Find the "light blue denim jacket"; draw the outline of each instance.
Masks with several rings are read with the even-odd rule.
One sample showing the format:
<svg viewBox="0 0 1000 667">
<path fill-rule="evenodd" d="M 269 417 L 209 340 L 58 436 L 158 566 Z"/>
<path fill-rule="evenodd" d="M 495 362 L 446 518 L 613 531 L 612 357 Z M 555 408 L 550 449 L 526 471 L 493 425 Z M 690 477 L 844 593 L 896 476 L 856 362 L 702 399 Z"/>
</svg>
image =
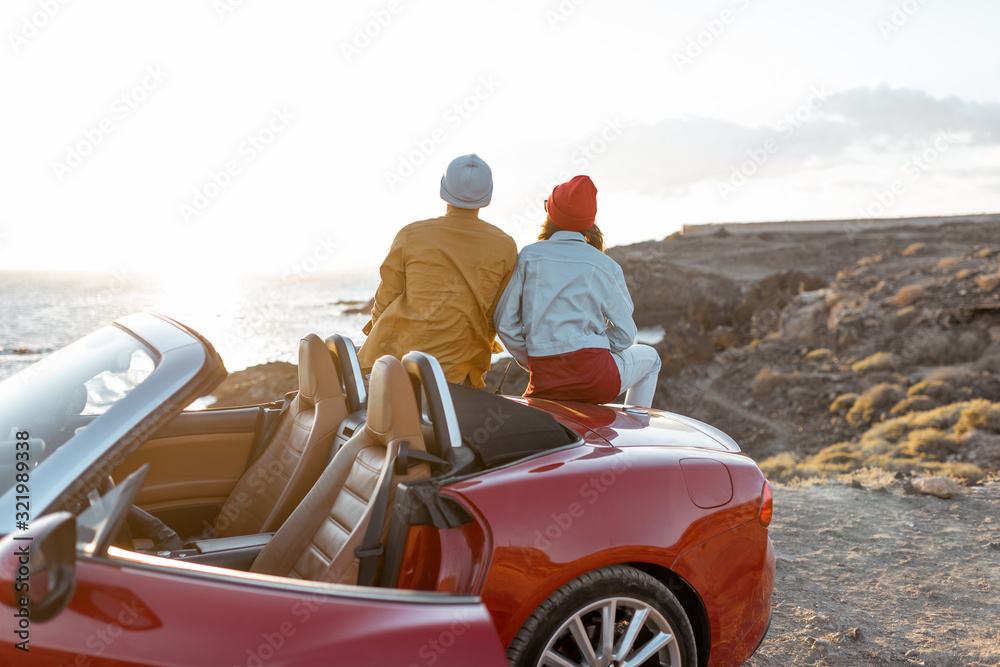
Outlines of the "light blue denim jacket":
<svg viewBox="0 0 1000 667">
<path fill-rule="evenodd" d="M 494 315 L 495 328 L 505 348 L 520 365 L 527 367 L 528 358 L 561 354 L 587 348 L 602 348 L 617 352 L 627 349 L 635 341 L 636 329 L 632 316 L 633 305 L 621 268 L 613 259 L 589 245 L 581 233 L 563 230 L 555 233 L 547 240 L 534 243 L 521 250 L 513 275 L 498 303 Z"/>
</svg>

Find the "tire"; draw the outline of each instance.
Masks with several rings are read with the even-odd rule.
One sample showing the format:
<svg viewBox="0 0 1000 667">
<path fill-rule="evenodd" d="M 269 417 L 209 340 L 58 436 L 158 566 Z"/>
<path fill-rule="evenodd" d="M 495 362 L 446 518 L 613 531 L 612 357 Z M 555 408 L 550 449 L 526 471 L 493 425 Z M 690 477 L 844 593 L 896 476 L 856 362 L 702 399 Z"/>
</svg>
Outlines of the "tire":
<svg viewBox="0 0 1000 667">
<path fill-rule="evenodd" d="M 692 626 L 679 601 L 664 584 L 647 574 L 629 566 L 615 565 L 587 573 L 568 583 L 553 594 L 530 616 L 508 646 L 507 656 L 512 667 L 558 667 L 577 664 L 589 667 L 693 667 L 697 665 L 696 647 Z M 638 615 L 642 619 L 641 626 L 631 623 Z M 613 610 L 614 618 L 607 624 Z"/>
</svg>

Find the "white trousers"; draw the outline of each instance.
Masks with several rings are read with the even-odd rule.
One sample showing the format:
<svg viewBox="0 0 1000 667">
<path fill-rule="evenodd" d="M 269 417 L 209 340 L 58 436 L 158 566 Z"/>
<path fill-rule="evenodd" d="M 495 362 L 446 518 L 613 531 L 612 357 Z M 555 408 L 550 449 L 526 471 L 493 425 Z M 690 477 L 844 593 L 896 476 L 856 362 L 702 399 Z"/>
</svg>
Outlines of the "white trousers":
<svg viewBox="0 0 1000 667">
<path fill-rule="evenodd" d="M 625 400 L 626 404 L 642 407 L 651 407 L 661 363 L 657 350 L 647 345 L 635 344 L 620 352 L 611 352 L 618 368 L 621 378 L 621 391 L 627 391 Z"/>
</svg>

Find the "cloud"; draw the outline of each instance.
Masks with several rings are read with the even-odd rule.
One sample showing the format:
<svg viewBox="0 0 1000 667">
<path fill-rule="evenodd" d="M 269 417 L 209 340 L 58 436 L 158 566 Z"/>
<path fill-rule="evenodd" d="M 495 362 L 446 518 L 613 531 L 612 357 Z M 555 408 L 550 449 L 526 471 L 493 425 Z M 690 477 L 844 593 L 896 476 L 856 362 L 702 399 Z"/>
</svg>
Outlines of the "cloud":
<svg viewBox="0 0 1000 667">
<path fill-rule="evenodd" d="M 954 145 L 974 149 L 1000 145 L 1000 104 L 974 102 L 953 97 L 939 99 L 915 89 L 893 89 L 884 87 L 863 87 L 809 98 L 771 126 L 750 127 L 729 121 L 702 117 L 671 118 L 655 124 L 635 124 L 630 127 L 587 169 L 602 186 L 641 194 L 671 197 L 688 193 L 695 184 L 725 180 L 749 160 L 758 162 L 755 172 L 772 178 L 858 165 L 863 166 L 877 159 L 905 160 L 908 154 L 928 148 L 943 131 L 953 137 Z"/>
<path fill-rule="evenodd" d="M 923 91 L 911 89 L 892 89 L 883 86 L 876 88 L 857 88 L 833 95 L 823 110 L 828 113 L 840 115 L 853 131 L 852 136 L 855 141 L 881 136 L 902 140 L 913 137 L 922 137 L 949 128 L 953 133 L 970 135 L 965 145 L 977 146 L 1000 144 L 1000 104 L 971 102 L 954 97 L 942 99 L 932 97 Z"/>
</svg>

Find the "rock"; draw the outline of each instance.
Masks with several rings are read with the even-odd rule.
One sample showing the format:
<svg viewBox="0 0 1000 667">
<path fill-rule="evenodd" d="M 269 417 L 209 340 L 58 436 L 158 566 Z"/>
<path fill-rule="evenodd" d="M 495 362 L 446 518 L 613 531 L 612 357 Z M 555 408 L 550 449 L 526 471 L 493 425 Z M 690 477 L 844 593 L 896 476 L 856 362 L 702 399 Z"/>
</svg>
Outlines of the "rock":
<svg viewBox="0 0 1000 667">
<path fill-rule="evenodd" d="M 954 480 L 945 477 L 935 476 L 936 477 L 917 478 L 913 480 L 913 488 L 918 492 L 927 495 L 933 495 L 940 498 L 947 499 L 959 493 L 961 488 Z"/>
<path fill-rule="evenodd" d="M 741 302 L 733 313 L 733 328 L 747 340 L 764 337 L 779 326 L 783 311 L 798 299 L 798 295 L 804 292 L 817 291 L 827 286 L 827 281 L 822 278 L 808 275 L 798 271 L 791 270 L 773 274 L 755 284 L 751 285 L 743 295 Z M 822 295 L 818 299 L 823 302 L 826 295 Z"/>
<path fill-rule="evenodd" d="M 827 304 L 827 295 L 831 293 L 829 289 L 819 289 L 808 292 L 804 292 L 795 297 L 782 314 L 780 324 L 780 335 L 783 340 L 792 342 L 815 343 L 825 342 L 827 335 L 827 322 L 829 315 L 829 310 Z"/>
<path fill-rule="evenodd" d="M 270 362 L 230 374 L 212 393 L 216 400 L 211 407 L 229 407 L 260 404 L 273 401 L 281 400 L 286 392 L 297 389 L 297 369 L 295 365 L 283 362 Z"/>
<path fill-rule="evenodd" d="M 347 315 L 357 314 L 366 315 L 370 314 L 374 305 L 374 298 L 373 298 L 367 302 L 360 305 L 356 305 L 362 302 L 338 302 L 337 305 L 352 306 L 354 307 L 346 307 L 342 310 L 342 314 Z"/>
</svg>

